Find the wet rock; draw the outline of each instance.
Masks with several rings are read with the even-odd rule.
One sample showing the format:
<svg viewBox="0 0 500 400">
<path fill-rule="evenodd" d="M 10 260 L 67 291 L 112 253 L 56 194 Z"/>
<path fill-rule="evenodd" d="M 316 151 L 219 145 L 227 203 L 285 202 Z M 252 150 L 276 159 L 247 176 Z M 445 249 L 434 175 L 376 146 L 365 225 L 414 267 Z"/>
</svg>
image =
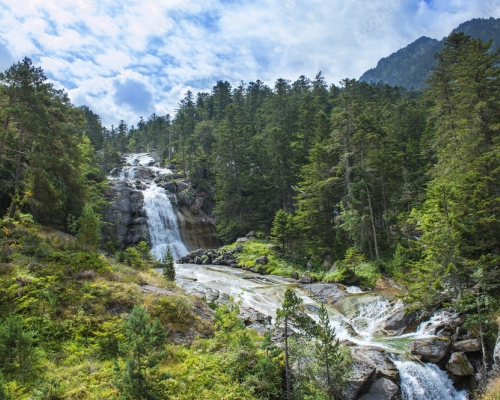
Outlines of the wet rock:
<svg viewBox="0 0 500 400">
<path fill-rule="evenodd" d="M 313 282 L 313 278 L 308 274 L 304 273 L 299 280 L 299 283 L 311 283 Z"/>
<path fill-rule="evenodd" d="M 208 265 L 212 264 L 212 262 L 210 258 L 207 258 L 203 260 L 202 263 L 204 265 Z"/>
<path fill-rule="evenodd" d="M 229 265 L 233 268 L 241 268 L 238 264 L 234 263 L 236 264 L 234 264 Z"/>
<path fill-rule="evenodd" d="M 454 352 L 451 356 L 446 366 L 446 370 L 452 374 L 456 376 L 468 376 L 473 374 L 474 370 L 470 362 L 465 354 L 461 352 Z"/>
<path fill-rule="evenodd" d="M 344 297 L 336 303 L 342 313 L 346 318 L 350 319 L 357 315 L 360 307 L 370 303 L 374 303 L 380 300 L 383 296 L 376 294 L 357 294 Z"/>
<path fill-rule="evenodd" d="M 347 377 L 346 381 L 346 385 L 341 392 L 341 398 L 347 400 L 352 400 L 356 399 L 371 386 L 375 380 L 376 373 L 376 369 L 371 366 L 365 365 L 361 363 L 353 362 L 351 369 Z"/>
<path fill-rule="evenodd" d="M 247 241 L 249 240 L 245 237 L 241 237 L 243 238 L 239 238 L 235 241 L 238 243 L 248 242 Z"/>
<path fill-rule="evenodd" d="M 258 258 L 257 257 L 256 263 L 262 265 L 266 265 L 269 261 L 267 256 L 265 255 L 263 256 L 262 256 Z"/>
<path fill-rule="evenodd" d="M 182 263 L 190 263 L 191 261 L 190 257 L 186 256 L 184 257 L 183 257 L 179 260 L 181 264 Z"/>
<path fill-rule="evenodd" d="M 201 265 L 202 263 L 202 261 L 200 257 L 195 257 L 194 259 L 194 263 L 197 264 Z"/>
<path fill-rule="evenodd" d="M 298 280 L 299 278 L 299 277 L 298 273 L 294 271 L 293 273 L 292 271 L 291 277 L 294 279 Z"/>
<path fill-rule="evenodd" d="M 176 183 L 173 181 L 169 181 L 171 182 L 166 182 L 160 185 L 163 188 L 173 194 L 177 193 L 178 189 Z"/>
<path fill-rule="evenodd" d="M 401 308 L 396 312 L 388 317 L 383 323 L 381 327 L 389 335 L 397 335 L 405 333 L 414 332 L 418 325 L 417 314 L 414 312 L 405 315 L 405 309 Z"/>
<path fill-rule="evenodd" d="M 481 343 L 479 339 L 470 339 L 466 340 L 460 341 L 454 343 L 452 347 L 454 351 L 461 352 L 476 352 L 481 351 Z"/>
<path fill-rule="evenodd" d="M 433 363 L 437 363 L 447 355 L 449 351 L 450 347 L 450 340 L 443 338 L 431 338 L 429 339 L 424 339 L 416 340 L 408 344 L 408 348 L 412 354 L 416 356 L 421 360 L 425 361 L 429 361 Z"/>
<path fill-rule="evenodd" d="M 393 382 L 385 378 L 381 378 L 374 383 L 371 387 L 369 393 L 363 396 L 360 400 L 391 400 L 395 399 L 399 391 L 399 387 Z"/>
<path fill-rule="evenodd" d="M 388 356 L 388 355 L 379 348 L 362 347 L 364 348 L 356 348 L 351 350 L 352 357 L 355 362 L 364 364 L 374 368 L 376 371 L 377 379 L 383 377 L 395 382 L 399 382 L 399 372 L 395 364 Z"/>
<path fill-rule="evenodd" d="M 344 290 L 342 289 L 340 285 L 332 283 L 316 283 L 308 286 L 306 288 L 312 297 L 321 302 L 331 304 L 335 304 L 339 300 L 347 296 L 349 294 Z M 298 274 L 296 272 L 296 278 L 294 279 L 298 279 Z"/>
</svg>

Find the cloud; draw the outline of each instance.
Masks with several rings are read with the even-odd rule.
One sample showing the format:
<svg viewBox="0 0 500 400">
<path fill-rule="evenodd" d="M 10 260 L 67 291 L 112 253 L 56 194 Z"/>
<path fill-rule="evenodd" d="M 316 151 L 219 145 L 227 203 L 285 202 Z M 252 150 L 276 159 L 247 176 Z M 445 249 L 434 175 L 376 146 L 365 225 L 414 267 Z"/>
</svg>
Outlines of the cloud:
<svg viewBox="0 0 500 400">
<path fill-rule="evenodd" d="M 278 77 L 295 80 L 301 74 L 312 77 L 320 70 L 331 84 L 345 77 L 358 77 L 384 57 L 424 35 L 440 39 L 461 23 L 474 17 L 500 17 L 500 0 L 339 0 L 101 0 L 5 0 L 0 3 L 0 69 L 27 55 L 41 65 L 49 76 L 60 87 L 65 87 L 76 105 L 86 104 L 99 114 L 108 126 L 124 118 L 131 126 L 142 116 L 154 112 L 158 114 L 173 113 L 186 91 L 210 91 L 217 80 L 227 80 L 233 84 L 261 79 L 271 86 Z"/>
<path fill-rule="evenodd" d="M 116 104 L 129 107 L 133 111 L 139 114 L 143 113 L 146 117 L 154 109 L 153 96 L 144 83 L 133 79 L 125 79 L 124 83 L 116 80 L 114 84 L 115 90 L 113 97 L 116 103 Z"/>
</svg>

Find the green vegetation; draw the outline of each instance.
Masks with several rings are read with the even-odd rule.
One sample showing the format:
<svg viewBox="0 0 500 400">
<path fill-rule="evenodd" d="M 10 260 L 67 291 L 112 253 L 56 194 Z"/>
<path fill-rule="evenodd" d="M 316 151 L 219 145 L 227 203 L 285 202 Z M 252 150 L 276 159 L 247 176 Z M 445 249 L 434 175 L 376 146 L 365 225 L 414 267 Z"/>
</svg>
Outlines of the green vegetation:
<svg viewBox="0 0 500 400">
<path fill-rule="evenodd" d="M 163 274 L 165 278 L 169 281 L 174 282 L 176 276 L 173 256 L 170 247 L 167 247 L 167 248 L 164 259 L 163 260 Z"/>
</svg>

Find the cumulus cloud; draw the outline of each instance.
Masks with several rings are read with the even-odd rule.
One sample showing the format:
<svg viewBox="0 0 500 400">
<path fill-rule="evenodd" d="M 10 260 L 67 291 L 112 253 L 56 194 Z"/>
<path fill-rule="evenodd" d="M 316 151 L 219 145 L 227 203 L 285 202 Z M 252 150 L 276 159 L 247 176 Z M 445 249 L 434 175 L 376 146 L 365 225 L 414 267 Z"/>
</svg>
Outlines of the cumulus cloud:
<svg viewBox="0 0 500 400">
<path fill-rule="evenodd" d="M 133 125 L 141 115 L 154 112 L 158 114 L 172 113 L 186 91 L 209 91 L 216 80 L 227 80 L 234 84 L 242 80 L 248 82 L 260 79 L 271 85 L 279 77 L 294 79 L 303 74 L 312 77 L 321 70 L 329 82 L 334 83 L 345 77 L 358 77 L 384 57 L 424 35 L 440 39 L 462 22 L 475 17 L 500 17 L 500 0 L 316 0 L 64 0 L 5 0 L 0 3 L 0 68 L 4 69 L 14 61 L 26 56 L 41 64 L 47 74 L 58 86 L 66 88 L 73 102 L 78 105 L 87 104 L 102 117 L 105 124 L 110 125 L 122 119 Z"/>
</svg>

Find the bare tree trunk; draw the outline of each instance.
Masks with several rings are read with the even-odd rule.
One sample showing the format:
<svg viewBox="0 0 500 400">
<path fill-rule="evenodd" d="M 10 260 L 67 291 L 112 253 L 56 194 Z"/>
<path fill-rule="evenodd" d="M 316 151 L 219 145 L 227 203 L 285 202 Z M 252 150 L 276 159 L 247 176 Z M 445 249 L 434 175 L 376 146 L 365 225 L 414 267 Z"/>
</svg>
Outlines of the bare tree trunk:
<svg viewBox="0 0 500 400">
<path fill-rule="evenodd" d="M 13 218 L 15 214 L 17 206 L 17 197 L 19 193 L 19 187 L 21 167 L 22 155 L 23 136 L 23 131 L 21 128 L 19 131 L 19 138 L 18 151 L 16 163 L 15 181 L 14 192 L 14 197 L 11 206 L 9 216 L 11 218 Z"/>
<path fill-rule="evenodd" d="M 377 234 L 374 219 L 373 210 L 371 202 L 371 200 L 367 185 L 365 185 L 369 205 L 371 220 L 373 232 L 374 242 L 375 252 L 377 261 L 380 262 L 379 253 L 378 251 Z"/>
<path fill-rule="evenodd" d="M 289 318 L 285 317 L 285 356 L 286 366 L 285 364 L 286 372 L 286 382 L 287 400 L 291 400 L 291 390 L 290 373 L 289 358 L 288 337 L 288 319 Z"/>
</svg>

